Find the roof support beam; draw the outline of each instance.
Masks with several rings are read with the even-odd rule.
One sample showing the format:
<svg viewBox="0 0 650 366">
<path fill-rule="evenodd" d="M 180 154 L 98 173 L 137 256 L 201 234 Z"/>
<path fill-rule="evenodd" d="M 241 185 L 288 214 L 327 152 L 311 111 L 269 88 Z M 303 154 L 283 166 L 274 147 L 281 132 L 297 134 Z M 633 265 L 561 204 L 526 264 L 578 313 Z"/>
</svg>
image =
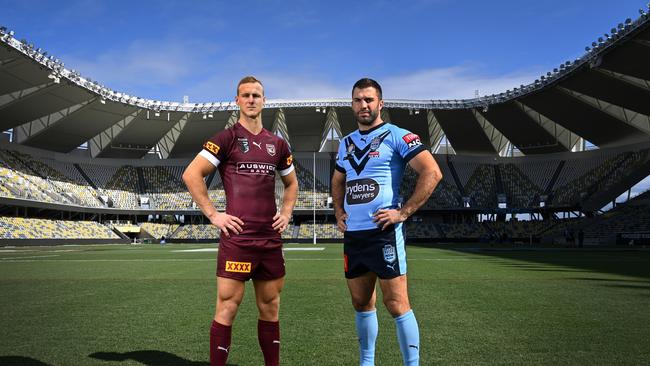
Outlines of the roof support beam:
<svg viewBox="0 0 650 366">
<path fill-rule="evenodd" d="M 272 133 L 280 136 L 291 146 L 289 133 L 288 128 L 286 124 L 286 117 L 283 108 L 278 108 L 275 115 L 273 124 L 271 130 Z"/>
<path fill-rule="evenodd" d="M 644 132 L 650 134 L 650 117 L 644 114 L 627 109 L 604 101 L 575 91 L 558 86 L 557 89 L 611 116 Z"/>
<path fill-rule="evenodd" d="M 435 151 L 440 143 L 444 135 L 444 132 L 433 111 L 434 110 L 427 110 L 427 118 L 429 137 L 430 145 L 429 147 L 431 152 Z"/>
<path fill-rule="evenodd" d="M 191 114 L 190 113 L 186 113 L 181 116 L 179 121 L 162 137 L 156 145 L 157 145 L 162 158 L 167 159 L 170 155 L 175 145 L 183 131 Z"/>
<path fill-rule="evenodd" d="M 227 122 L 225 126 L 224 125 L 224 130 L 232 127 L 236 123 L 238 122 L 239 118 L 239 110 L 235 110 L 231 112 Z"/>
<path fill-rule="evenodd" d="M 600 68 L 595 68 L 595 70 L 608 76 L 626 82 L 630 84 L 644 89 L 650 91 L 650 81 L 644 79 L 638 78 L 624 74 L 619 73 L 612 71 Z"/>
<path fill-rule="evenodd" d="M 504 156 L 507 154 L 508 146 L 512 143 L 499 131 L 482 115 L 475 109 L 472 109 L 472 113 L 490 141 L 495 150 L 500 156 Z"/>
<path fill-rule="evenodd" d="M 43 84 L 24 89 L 0 96 L 0 110 L 10 107 L 10 106 L 22 101 L 27 98 L 37 96 L 53 89 L 59 85 L 53 82 Z"/>
<path fill-rule="evenodd" d="M 335 146 L 330 146 L 324 150 L 325 145 L 329 142 L 330 143 L 335 143 L 333 136 L 329 133 L 332 131 L 337 134 L 339 139 L 343 137 L 342 131 L 340 126 L 340 122 L 335 107 L 328 107 L 327 110 L 327 114 L 325 124 L 322 132 L 322 136 L 319 151 L 327 151 L 336 152 Z"/>
<path fill-rule="evenodd" d="M 4 68 L 16 65 L 22 63 L 20 62 L 25 60 L 23 58 L 15 57 L 16 58 L 11 58 L 0 60 L 0 70 L 4 69 Z"/>
<path fill-rule="evenodd" d="M 558 143 L 559 143 L 568 150 L 571 150 L 578 143 L 581 138 L 580 136 L 567 129 L 553 121 L 526 105 L 516 100 L 514 100 L 515 105 L 519 107 L 537 123 L 553 136 L 554 136 Z"/>
<path fill-rule="evenodd" d="M 380 113 L 381 119 L 385 122 L 392 122 L 390 115 L 389 109 L 387 107 L 383 107 L 385 108 L 382 108 Z"/>
<path fill-rule="evenodd" d="M 140 115 L 143 110 L 142 109 L 138 109 L 99 134 L 89 140 L 88 145 L 91 153 L 91 157 L 96 158 L 106 149 L 110 146 L 112 141 L 134 120 Z"/>
<path fill-rule="evenodd" d="M 51 127 L 56 123 L 82 110 L 96 100 L 96 98 L 91 98 L 91 99 L 56 112 L 42 117 L 30 122 L 28 122 L 14 128 L 15 137 L 17 142 L 22 144 Z"/>
</svg>

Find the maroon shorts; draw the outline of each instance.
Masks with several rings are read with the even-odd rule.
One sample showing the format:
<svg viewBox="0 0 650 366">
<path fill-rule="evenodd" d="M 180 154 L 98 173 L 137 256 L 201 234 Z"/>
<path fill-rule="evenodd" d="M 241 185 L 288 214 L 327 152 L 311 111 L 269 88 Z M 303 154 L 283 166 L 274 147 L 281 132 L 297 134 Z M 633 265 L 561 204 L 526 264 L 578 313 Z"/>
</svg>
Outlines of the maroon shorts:
<svg viewBox="0 0 650 366">
<path fill-rule="evenodd" d="M 220 240 L 217 262 L 217 276 L 244 281 L 251 279 L 268 280 L 278 279 L 285 276 L 285 266 L 281 239 L 245 239 L 241 238 L 233 239 L 224 239 L 223 236 Z"/>
</svg>

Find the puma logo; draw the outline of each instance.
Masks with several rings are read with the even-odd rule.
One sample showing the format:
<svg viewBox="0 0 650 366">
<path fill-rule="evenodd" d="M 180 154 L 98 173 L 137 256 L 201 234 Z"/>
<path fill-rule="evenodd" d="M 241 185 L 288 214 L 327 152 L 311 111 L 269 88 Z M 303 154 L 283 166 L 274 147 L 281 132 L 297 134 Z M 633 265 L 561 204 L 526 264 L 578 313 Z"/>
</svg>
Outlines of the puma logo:
<svg viewBox="0 0 650 366">
<path fill-rule="evenodd" d="M 218 345 L 217 350 L 226 351 L 224 352 L 228 353 L 228 349 L 220 346 L 219 347 Z"/>
<path fill-rule="evenodd" d="M 386 265 L 388 269 L 389 268 L 393 271 L 395 271 L 395 268 L 394 268 L 396 264 L 397 263 L 395 263 L 391 265 L 388 264 Z"/>
<path fill-rule="evenodd" d="M 257 143 L 253 141 L 252 144 L 256 146 L 261 150 L 261 143 L 257 142 Z"/>
<path fill-rule="evenodd" d="M 273 340 L 273 343 L 276 344 L 280 344 L 280 341 L 278 340 Z"/>
<path fill-rule="evenodd" d="M 413 348 L 417 350 L 419 349 L 417 345 L 409 345 L 409 348 Z"/>
</svg>

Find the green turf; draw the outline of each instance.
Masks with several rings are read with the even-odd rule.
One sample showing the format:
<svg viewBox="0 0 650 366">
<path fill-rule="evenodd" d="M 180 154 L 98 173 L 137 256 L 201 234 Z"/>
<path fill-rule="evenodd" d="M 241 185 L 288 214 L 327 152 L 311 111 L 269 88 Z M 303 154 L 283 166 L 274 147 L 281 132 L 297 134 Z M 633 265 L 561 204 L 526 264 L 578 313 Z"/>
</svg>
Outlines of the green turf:
<svg viewBox="0 0 650 366">
<path fill-rule="evenodd" d="M 409 285 L 412 303 L 420 325 L 422 365 L 445 364 L 589 365 L 650 364 L 650 252 L 544 250 L 540 251 L 479 251 L 413 247 L 407 249 L 409 257 Z M 215 285 L 214 277 L 216 252 L 180 253 L 173 250 L 210 247 L 205 245 L 111 245 L 0 249 L 0 332 L 0 365 L 208 365 L 208 331 L 214 309 Z M 287 278 L 281 301 L 282 359 L 283 365 L 356 365 L 357 351 L 354 317 L 342 272 L 341 245 L 326 244 L 324 252 L 286 252 Z M 236 321 L 229 363 L 233 365 L 263 365 L 257 341 L 254 299 L 250 285 Z M 399 365 L 401 361 L 393 323 L 386 310 L 379 306 L 380 331 L 377 348 L 377 365 Z"/>
</svg>

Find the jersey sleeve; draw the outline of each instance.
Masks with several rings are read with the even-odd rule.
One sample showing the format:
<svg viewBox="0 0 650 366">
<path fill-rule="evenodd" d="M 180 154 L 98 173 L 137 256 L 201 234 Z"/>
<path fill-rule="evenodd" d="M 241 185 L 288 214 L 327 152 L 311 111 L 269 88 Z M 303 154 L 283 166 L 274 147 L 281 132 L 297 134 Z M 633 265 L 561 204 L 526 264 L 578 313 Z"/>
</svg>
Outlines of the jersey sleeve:
<svg viewBox="0 0 650 366">
<path fill-rule="evenodd" d="M 221 162 L 228 158 L 228 153 L 232 138 L 230 130 L 225 130 L 216 134 L 209 139 L 203 144 L 203 148 L 199 155 L 206 159 L 216 167 Z"/>
<path fill-rule="evenodd" d="M 344 174 L 346 173 L 346 171 L 343 165 L 343 162 L 346 155 L 345 141 L 346 139 L 345 138 L 340 140 L 338 150 L 336 157 L 335 165 L 335 169 L 340 172 Z"/>
<path fill-rule="evenodd" d="M 395 137 L 398 152 L 406 162 L 410 161 L 414 157 L 421 152 L 427 150 L 422 143 L 420 137 L 416 134 L 404 129 L 397 129 L 397 133 Z"/>
<path fill-rule="evenodd" d="M 278 165 L 276 169 L 278 170 L 281 176 L 285 176 L 292 172 L 295 168 L 293 162 L 293 157 L 289 147 L 286 141 L 280 138 L 279 148 L 280 152 L 279 157 L 280 155 L 280 160 Z"/>
</svg>

